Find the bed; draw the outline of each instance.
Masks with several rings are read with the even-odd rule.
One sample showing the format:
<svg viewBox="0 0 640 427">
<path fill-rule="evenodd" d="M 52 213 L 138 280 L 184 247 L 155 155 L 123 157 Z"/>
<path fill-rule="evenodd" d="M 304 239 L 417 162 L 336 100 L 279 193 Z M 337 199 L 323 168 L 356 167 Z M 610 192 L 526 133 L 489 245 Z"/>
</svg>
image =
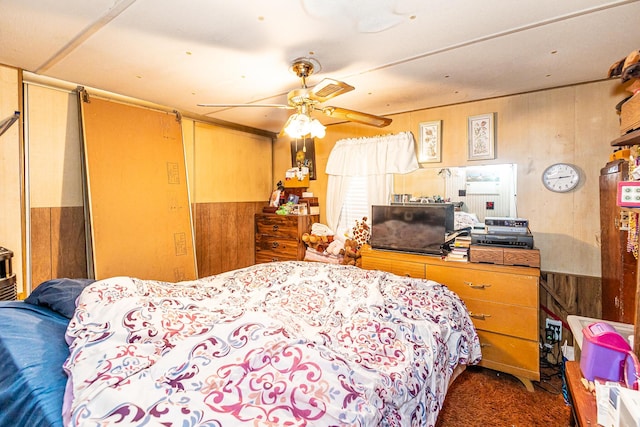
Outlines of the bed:
<svg viewBox="0 0 640 427">
<path fill-rule="evenodd" d="M 478 363 L 481 357 L 478 338 L 463 302 L 442 284 L 348 266 L 292 261 L 257 265 L 189 282 L 169 283 L 121 277 L 79 283 L 75 292 L 67 292 L 63 301 L 41 284 L 26 302 L 0 303 L 0 401 L 2 426 L 123 425 L 176 425 L 237 426 L 244 425 L 355 426 L 433 426 L 451 380 L 461 366 Z M 65 289 L 64 281 L 59 281 L 58 288 Z"/>
</svg>

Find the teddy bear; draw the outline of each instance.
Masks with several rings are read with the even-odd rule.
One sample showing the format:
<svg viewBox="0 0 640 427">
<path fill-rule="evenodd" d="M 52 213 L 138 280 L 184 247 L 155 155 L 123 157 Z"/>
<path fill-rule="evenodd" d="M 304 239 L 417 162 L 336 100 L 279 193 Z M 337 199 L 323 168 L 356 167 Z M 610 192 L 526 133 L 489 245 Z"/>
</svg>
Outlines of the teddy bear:
<svg viewBox="0 0 640 427">
<path fill-rule="evenodd" d="M 309 247 L 321 253 L 325 251 L 328 247 L 330 242 L 328 236 L 319 236 L 315 234 L 311 233 L 304 233 L 301 238 L 304 243 Z"/>
<path fill-rule="evenodd" d="M 358 243 L 353 239 L 347 239 L 344 244 L 344 249 L 340 251 L 343 256 L 341 264 L 344 265 L 350 265 L 357 266 L 359 265 L 361 256 Z"/>
</svg>

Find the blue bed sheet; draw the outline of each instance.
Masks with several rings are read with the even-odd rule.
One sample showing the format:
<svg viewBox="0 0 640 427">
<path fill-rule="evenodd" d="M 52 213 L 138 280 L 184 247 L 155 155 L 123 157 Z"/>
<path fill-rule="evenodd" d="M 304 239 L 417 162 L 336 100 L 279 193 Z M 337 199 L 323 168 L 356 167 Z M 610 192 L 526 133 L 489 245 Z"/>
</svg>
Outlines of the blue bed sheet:
<svg viewBox="0 0 640 427">
<path fill-rule="evenodd" d="M 62 368 L 63 364 L 69 353 L 64 336 L 69 319 L 62 316 L 46 308 L 17 301 L 0 302 L 0 426 L 13 427 L 17 426 L 30 427 L 62 427 L 62 404 L 67 377 Z"/>
</svg>

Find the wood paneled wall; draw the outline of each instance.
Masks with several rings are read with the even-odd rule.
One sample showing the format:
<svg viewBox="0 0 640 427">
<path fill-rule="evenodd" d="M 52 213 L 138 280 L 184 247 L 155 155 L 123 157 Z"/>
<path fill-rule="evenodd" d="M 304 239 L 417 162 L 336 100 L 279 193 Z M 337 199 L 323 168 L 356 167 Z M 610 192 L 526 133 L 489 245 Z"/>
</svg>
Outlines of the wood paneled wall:
<svg viewBox="0 0 640 427">
<path fill-rule="evenodd" d="M 566 324 L 568 314 L 594 318 L 601 318 L 602 311 L 601 304 L 601 281 L 600 277 L 580 276 L 567 274 L 543 272 L 541 276 L 540 299 L 540 331 L 544 331 L 546 318 L 548 317 L 561 319 L 565 324 L 563 331 L 563 340 L 567 339 L 569 345 L 573 345 L 573 338 Z"/>
<path fill-rule="evenodd" d="M 50 208 L 31 208 L 31 272 L 32 288 L 34 289 L 42 282 L 55 278 L 83 278 L 87 276 L 86 239 L 85 232 L 84 211 L 83 207 L 54 207 Z"/>
<path fill-rule="evenodd" d="M 196 256 L 199 276 L 204 277 L 235 269 L 253 265 L 255 261 L 255 233 L 254 214 L 262 212 L 262 207 L 267 206 L 266 202 L 211 203 L 197 203 L 192 205 L 195 231 Z"/>
<path fill-rule="evenodd" d="M 199 277 L 204 277 L 254 264 L 255 240 L 254 214 L 261 212 L 267 202 L 207 203 L 192 204 L 195 234 L 196 255 Z M 68 207 L 66 208 L 35 208 L 31 210 L 32 283 L 34 289 L 42 282 L 55 278 L 82 278 L 87 276 L 87 264 L 85 246 L 84 212 L 82 207 Z"/>
</svg>

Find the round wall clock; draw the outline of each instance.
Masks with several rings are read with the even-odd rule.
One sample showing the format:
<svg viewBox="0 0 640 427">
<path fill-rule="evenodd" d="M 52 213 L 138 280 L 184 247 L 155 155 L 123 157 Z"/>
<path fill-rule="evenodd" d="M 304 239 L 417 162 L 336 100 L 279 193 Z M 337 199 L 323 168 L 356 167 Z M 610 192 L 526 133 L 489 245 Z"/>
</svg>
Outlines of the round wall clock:
<svg viewBox="0 0 640 427">
<path fill-rule="evenodd" d="M 576 188 L 580 181 L 580 174 L 576 166 L 566 163 L 556 163 L 546 168 L 542 175 L 542 180 L 544 185 L 548 190 L 556 192 L 567 192 Z"/>
</svg>

